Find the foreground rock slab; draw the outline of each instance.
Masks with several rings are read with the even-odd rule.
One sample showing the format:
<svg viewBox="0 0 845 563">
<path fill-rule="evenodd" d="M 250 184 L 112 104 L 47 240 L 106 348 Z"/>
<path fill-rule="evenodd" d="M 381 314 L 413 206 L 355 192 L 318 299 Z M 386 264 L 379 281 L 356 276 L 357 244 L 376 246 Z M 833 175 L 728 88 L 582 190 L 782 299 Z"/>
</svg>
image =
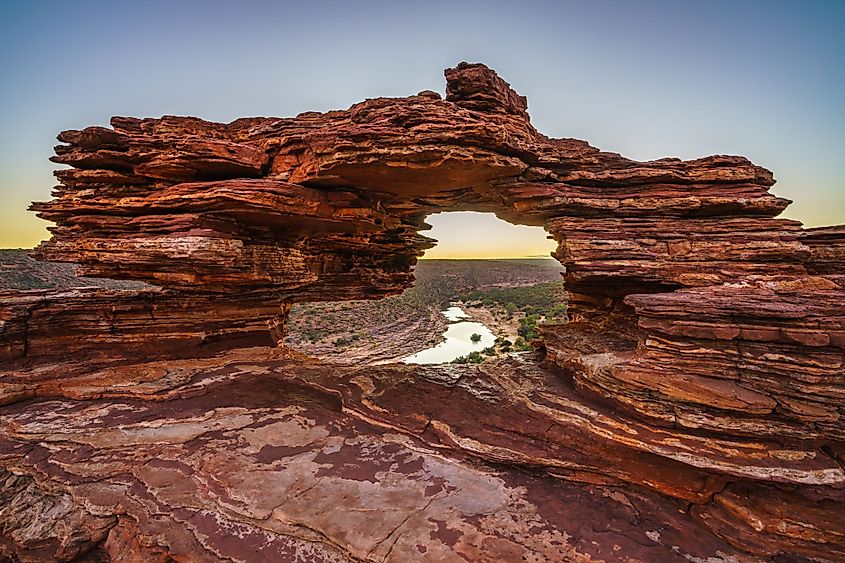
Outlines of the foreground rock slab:
<svg viewBox="0 0 845 563">
<path fill-rule="evenodd" d="M 334 369 L 336 376 L 316 378 L 330 366 L 291 360 L 252 361 L 230 355 L 203 366 L 187 361 L 173 362 L 170 369 L 182 375 L 135 385 L 89 385 L 77 400 L 56 397 L 20 402 L 0 409 L 6 423 L 0 436 L 4 504 L 0 511 L 0 524 L 5 531 L 0 553 L 23 560 L 70 559 L 84 555 L 119 560 L 366 561 L 622 561 L 741 557 L 737 550 L 704 527 L 686 503 L 641 487 L 622 487 L 617 479 L 565 480 L 552 475 L 566 469 L 546 467 L 539 444 L 517 455 L 526 446 L 508 437 L 511 431 L 493 431 L 494 422 L 463 417 L 452 408 L 504 410 L 517 398 L 493 380 L 472 369 L 464 375 L 444 367 L 417 373 L 412 366 L 388 366 L 368 375 L 366 370 Z M 431 393 L 463 395 L 432 414 L 411 404 L 404 416 L 390 415 L 379 406 L 390 402 L 388 385 L 417 385 Z M 542 418 L 536 413 L 523 428 L 529 437 Z M 503 365 L 500 374 L 523 368 Z"/>
</svg>

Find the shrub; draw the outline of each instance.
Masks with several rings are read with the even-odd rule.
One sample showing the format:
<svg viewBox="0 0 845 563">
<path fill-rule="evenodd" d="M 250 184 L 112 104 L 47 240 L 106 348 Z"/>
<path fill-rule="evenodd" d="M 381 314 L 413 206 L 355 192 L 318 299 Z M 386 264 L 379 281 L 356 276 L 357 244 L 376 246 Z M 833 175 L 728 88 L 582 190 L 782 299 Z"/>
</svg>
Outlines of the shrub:
<svg viewBox="0 0 845 563">
<path fill-rule="evenodd" d="M 477 343 L 480 342 L 481 338 L 482 338 L 480 334 L 476 333 L 473 333 L 470 338 L 473 343 Z"/>
<path fill-rule="evenodd" d="M 514 351 L 528 351 L 533 350 L 533 347 L 529 344 L 525 342 L 522 338 L 518 338 L 514 345 Z"/>
<path fill-rule="evenodd" d="M 557 304 L 549 310 L 546 315 L 548 317 L 554 317 L 556 318 L 565 316 L 566 310 L 566 306 L 562 304 Z"/>
<path fill-rule="evenodd" d="M 484 357 L 477 351 L 474 351 L 466 356 L 460 356 L 452 360 L 450 363 L 455 364 L 482 363 L 484 361 Z"/>
<path fill-rule="evenodd" d="M 527 340 L 531 340 L 536 339 L 538 335 L 536 329 L 536 325 L 539 319 L 539 314 L 531 314 L 520 319 L 519 323 L 518 334 Z"/>
</svg>

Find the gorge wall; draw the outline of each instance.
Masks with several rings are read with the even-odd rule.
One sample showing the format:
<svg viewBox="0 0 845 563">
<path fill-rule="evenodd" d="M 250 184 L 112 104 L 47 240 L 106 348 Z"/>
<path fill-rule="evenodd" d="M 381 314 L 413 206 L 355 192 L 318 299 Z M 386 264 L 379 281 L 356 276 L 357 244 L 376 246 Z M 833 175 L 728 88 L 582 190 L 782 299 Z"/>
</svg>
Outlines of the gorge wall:
<svg viewBox="0 0 845 563">
<path fill-rule="evenodd" d="M 96 550 L 104 557 L 127 551 L 170 557 L 196 549 L 213 558 L 229 552 L 211 544 L 226 532 L 188 525 L 189 516 L 136 497 L 138 506 L 106 502 L 104 484 L 129 490 L 144 478 L 129 467 L 105 470 L 119 455 L 115 445 L 65 437 L 60 454 L 46 446 L 48 429 L 33 414 L 53 400 L 58 424 L 109 430 L 122 416 L 94 416 L 95 409 L 148 413 L 130 424 L 185 425 L 184 416 L 219 412 L 221 397 L 237 388 L 287 386 L 280 404 L 315 406 L 409 438 L 423 448 L 519 469 L 559 482 L 625 495 L 626 506 L 667 506 L 664 540 L 646 539 L 669 549 L 657 556 L 845 560 L 845 261 L 845 227 L 805 229 L 796 221 L 776 218 L 790 202 L 772 195 L 773 173 L 735 155 L 636 162 L 573 139 L 551 139 L 533 129 L 525 100 L 485 65 L 464 63 L 446 71 L 446 97 L 427 90 L 409 98 L 372 98 L 345 110 L 283 118 L 244 118 L 225 125 L 187 117 L 113 118 L 110 126 L 62 132 L 53 162 L 66 164 L 52 200 L 31 207 L 56 226 L 37 252 L 45 260 L 76 262 L 85 276 L 138 280 L 154 286 L 141 290 L 88 289 L 4 293 L 0 311 L 1 402 L 9 419 L 0 447 L 13 498 L 57 496 L 80 517 L 75 537 L 48 530 L 28 536 L 17 511 L 0 511 L 7 550 L 19 557 L 42 548 L 61 559 Z M 322 368 L 286 350 L 274 350 L 292 302 L 373 299 L 400 292 L 413 283 L 413 265 L 434 242 L 422 235 L 427 214 L 449 210 L 487 211 L 516 224 L 542 225 L 559 244 L 555 257 L 565 266 L 570 321 L 543 327 L 543 367 L 517 359 L 475 368 Z M 390 559 L 392 552 L 361 546 L 326 523 L 300 516 L 299 527 L 319 530 L 322 540 L 261 524 L 253 513 L 249 525 L 267 534 L 328 546 L 337 557 Z M 199 458 L 233 445 L 209 445 L 192 435 L 174 443 L 193 448 L 190 454 L 165 454 L 135 440 L 135 464 L 144 468 L 162 456 L 182 475 L 217 475 Z M 269 407 L 256 393 L 224 405 L 255 422 Z M 568 553 L 567 559 L 642 557 L 633 546 L 616 539 L 623 552 Z M 467 559 L 467 536 L 494 532 L 476 527 L 443 544 Z M 151 516 L 157 509 L 186 530 L 165 534 Z M 239 511 L 243 525 L 257 500 L 242 492 Z M 540 553 L 525 529 L 513 544 Z M 98 447 L 110 460 L 89 463 Z M 237 469 L 254 476 L 252 461 Z M 153 496 L 153 478 L 142 486 Z"/>
</svg>

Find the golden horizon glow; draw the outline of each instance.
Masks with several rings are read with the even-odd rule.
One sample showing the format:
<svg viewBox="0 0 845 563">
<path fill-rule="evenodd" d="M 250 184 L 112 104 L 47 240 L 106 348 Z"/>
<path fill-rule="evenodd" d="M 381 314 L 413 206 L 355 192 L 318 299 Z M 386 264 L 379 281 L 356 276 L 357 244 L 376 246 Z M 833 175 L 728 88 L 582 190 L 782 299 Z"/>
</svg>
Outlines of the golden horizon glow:
<svg viewBox="0 0 845 563">
<path fill-rule="evenodd" d="M 12 193 L 4 187 L 2 191 L 3 204 L 0 208 L 0 248 L 9 249 L 29 249 L 50 238 L 50 234 L 46 228 L 53 224 L 38 218 L 27 209 L 33 199 L 43 200 L 49 199 L 49 187 L 45 195 L 38 194 L 34 196 L 28 190 L 21 193 Z M 0 182 L 6 183 L 5 175 L 0 172 Z M 17 185 L 10 180 L 9 185 Z"/>
<path fill-rule="evenodd" d="M 422 232 L 425 236 L 436 239 L 438 243 L 434 248 L 427 250 L 421 259 L 507 259 L 548 258 L 557 245 L 554 241 L 547 238 L 548 235 L 542 227 L 533 227 L 511 224 L 499 219 L 493 213 L 461 212 L 448 212 L 430 215 L 426 220 L 432 227 L 431 231 Z"/>
</svg>

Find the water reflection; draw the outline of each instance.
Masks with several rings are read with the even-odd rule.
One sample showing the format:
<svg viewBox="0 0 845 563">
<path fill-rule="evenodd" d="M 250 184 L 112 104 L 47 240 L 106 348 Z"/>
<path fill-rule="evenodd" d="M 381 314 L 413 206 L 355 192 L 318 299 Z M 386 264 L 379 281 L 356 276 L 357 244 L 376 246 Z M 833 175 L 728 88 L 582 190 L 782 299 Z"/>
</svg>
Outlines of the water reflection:
<svg viewBox="0 0 845 563">
<path fill-rule="evenodd" d="M 427 364 L 447 363 L 460 356 L 464 356 L 474 351 L 479 351 L 494 344 L 496 338 L 487 326 L 481 323 L 462 320 L 470 317 L 460 307 L 452 306 L 441 312 L 451 323 L 443 334 L 445 341 L 433 347 L 421 351 L 403 359 L 403 363 Z M 472 342 L 471 338 L 472 334 L 479 334 L 481 338 L 480 342 Z"/>
</svg>

